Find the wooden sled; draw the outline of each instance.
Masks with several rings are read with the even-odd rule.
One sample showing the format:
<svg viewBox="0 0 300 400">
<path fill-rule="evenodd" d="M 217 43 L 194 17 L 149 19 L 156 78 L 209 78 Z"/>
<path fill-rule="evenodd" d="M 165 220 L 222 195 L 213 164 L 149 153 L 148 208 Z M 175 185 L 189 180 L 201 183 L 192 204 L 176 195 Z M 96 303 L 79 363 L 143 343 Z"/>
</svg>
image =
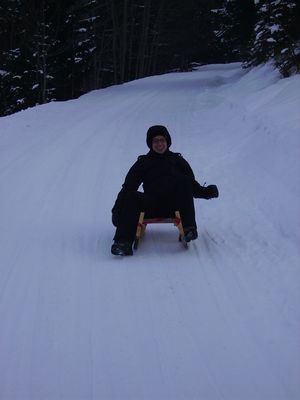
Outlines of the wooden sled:
<svg viewBox="0 0 300 400">
<path fill-rule="evenodd" d="M 172 223 L 178 228 L 179 234 L 179 239 L 185 248 L 187 248 L 188 244 L 185 239 L 184 232 L 179 211 L 176 211 L 174 217 L 166 218 L 162 217 L 152 218 L 144 218 L 145 214 L 145 212 L 141 212 L 140 214 L 135 237 L 134 244 L 133 246 L 135 250 L 138 248 L 139 242 L 145 231 L 148 224 L 159 223 Z"/>
</svg>

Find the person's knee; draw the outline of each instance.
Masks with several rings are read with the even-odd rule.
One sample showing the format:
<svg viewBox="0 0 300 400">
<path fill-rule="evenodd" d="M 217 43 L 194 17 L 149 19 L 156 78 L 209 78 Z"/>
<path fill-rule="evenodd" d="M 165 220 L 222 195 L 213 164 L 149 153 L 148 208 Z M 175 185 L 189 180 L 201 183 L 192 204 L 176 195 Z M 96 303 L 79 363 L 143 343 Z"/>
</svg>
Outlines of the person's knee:
<svg viewBox="0 0 300 400">
<path fill-rule="evenodd" d="M 143 208 L 144 198 L 144 193 L 136 191 L 128 191 L 124 197 L 124 209 L 122 209 L 126 212 L 130 209 L 139 209 Z"/>
<path fill-rule="evenodd" d="M 125 204 L 127 202 L 133 202 L 139 199 L 140 192 L 134 191 L 129 191 L 125 194 L 124 199 Z"/>
</svg>

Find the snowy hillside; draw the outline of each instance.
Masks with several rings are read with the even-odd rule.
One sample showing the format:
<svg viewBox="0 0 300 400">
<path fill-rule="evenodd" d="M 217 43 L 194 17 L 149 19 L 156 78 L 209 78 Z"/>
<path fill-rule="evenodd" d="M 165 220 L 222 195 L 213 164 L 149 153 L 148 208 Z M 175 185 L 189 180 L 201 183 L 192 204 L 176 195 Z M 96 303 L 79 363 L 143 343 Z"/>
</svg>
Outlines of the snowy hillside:
<svg viewBox="0 0 300 400">
<path fill-rule="evenodd" d="M 0 400 L 71 400 L 76 399 L 127 400 L 295 400 L 300 398 L 300 156 L 300 75 L 283 80 L 268 66 L 243 71 L 238 64 L 204 66 L 191 73 L 174 73 L 145 79 L 93 92 L 74 101 L 51 103 L 0 119 Z M 220 197 L 211 201 L 195 200 L 199 237 L 186 251 L 178 242 L 176 229 L 170 225 L 149 226 L 138 250 L 133 257 L 119 258 L 109 254 L 114 230 L 111 224 L 111 209 L 126 173 L 139 154 L 147 152 L 145 134 L 151 124 L 166 124 L 172 137 L 172 150 L 181 152 L 190 163 L 199 182 L 219 185 Z"/>
</svg>

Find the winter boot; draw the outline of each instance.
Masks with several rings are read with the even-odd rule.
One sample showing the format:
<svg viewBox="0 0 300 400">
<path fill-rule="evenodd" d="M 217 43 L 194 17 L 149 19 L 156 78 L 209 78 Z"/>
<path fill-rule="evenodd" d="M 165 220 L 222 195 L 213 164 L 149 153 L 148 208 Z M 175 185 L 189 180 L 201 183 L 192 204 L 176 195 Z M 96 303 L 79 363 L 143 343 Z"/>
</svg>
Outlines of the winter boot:
<svg viewBox="0 0 300 400">
<path fill-rule="evenodd" d="M 114 243 L 111 248 L 111 253 L 114 255 L 125 256 L 129 255 L 133 255 L 132 246 L 129 242 L 114 242 Z"/>
<path fill-rule="evenodd" d="M 191 242 L 189 241 L 193 240 L 197 239 L 198 235 L 197 230 L 195 226 L 192 226 L 184 228 L 184 234 L 186 242 Z"/>
</svg>

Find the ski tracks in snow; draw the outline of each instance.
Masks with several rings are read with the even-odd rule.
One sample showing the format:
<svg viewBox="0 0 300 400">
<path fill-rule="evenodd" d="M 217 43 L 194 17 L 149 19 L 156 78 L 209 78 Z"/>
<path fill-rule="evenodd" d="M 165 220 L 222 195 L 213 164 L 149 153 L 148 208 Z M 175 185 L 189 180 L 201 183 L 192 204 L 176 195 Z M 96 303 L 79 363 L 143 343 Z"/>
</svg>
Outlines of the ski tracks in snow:
<svg viewBox="0 0 300 400">
<path fill-rule="evenodd" d="M 238 65 L 204 67 L 192 74 L 169 74 L 91 93 L 75 101 L 51 104 L 35 108 L 3 120 L 8 131 L 1 135 L 0 164 L 1 205 L 0 210 L 1 279 L 0 288 L 0 398 L 28 399 L 143 399 L 264 400 L 274 398 L 292 400 L 299 391 L 297 372 L 300 368 L 295 356 L 298 323 L 296 269 L 295 236 L 287 231 L 285 221 L 289 216 L 286 210 L 281 218 L 274 217 L 282 202 L 272 208 L 264 192 L 263 182 L 271 177 L 272 187 L 277 189 L 276 180 L 253 138 L 256 129 L 261 133 L 259 145 L 266 149 L 269 135 L 263 130 L 269 119 L 255 119 L 238 93 L 246 88 L 245 99 L 254 87 Z M 138 155 L 146 152 L 145 137 L 146 131 L 151 124 L 165 124 L 171 131 L 174 151 L 181 151 L 191 164 L 200 183 L 217 183 L 221 198 L 209 201 L 195 200 L 199 237 L 186 251 L 178 241 L 178 231 L 172 226 L 149 226 L 134 256 L 120 259 L 110 255 L 113 232 L 110 219 L 113 202 L 127 171 Z M 288 268 L 284 261 L 287 253 L 291 254 Z M 291 205 L 294 199 L 292 189 L 288 194 Z"/>
</svg>

